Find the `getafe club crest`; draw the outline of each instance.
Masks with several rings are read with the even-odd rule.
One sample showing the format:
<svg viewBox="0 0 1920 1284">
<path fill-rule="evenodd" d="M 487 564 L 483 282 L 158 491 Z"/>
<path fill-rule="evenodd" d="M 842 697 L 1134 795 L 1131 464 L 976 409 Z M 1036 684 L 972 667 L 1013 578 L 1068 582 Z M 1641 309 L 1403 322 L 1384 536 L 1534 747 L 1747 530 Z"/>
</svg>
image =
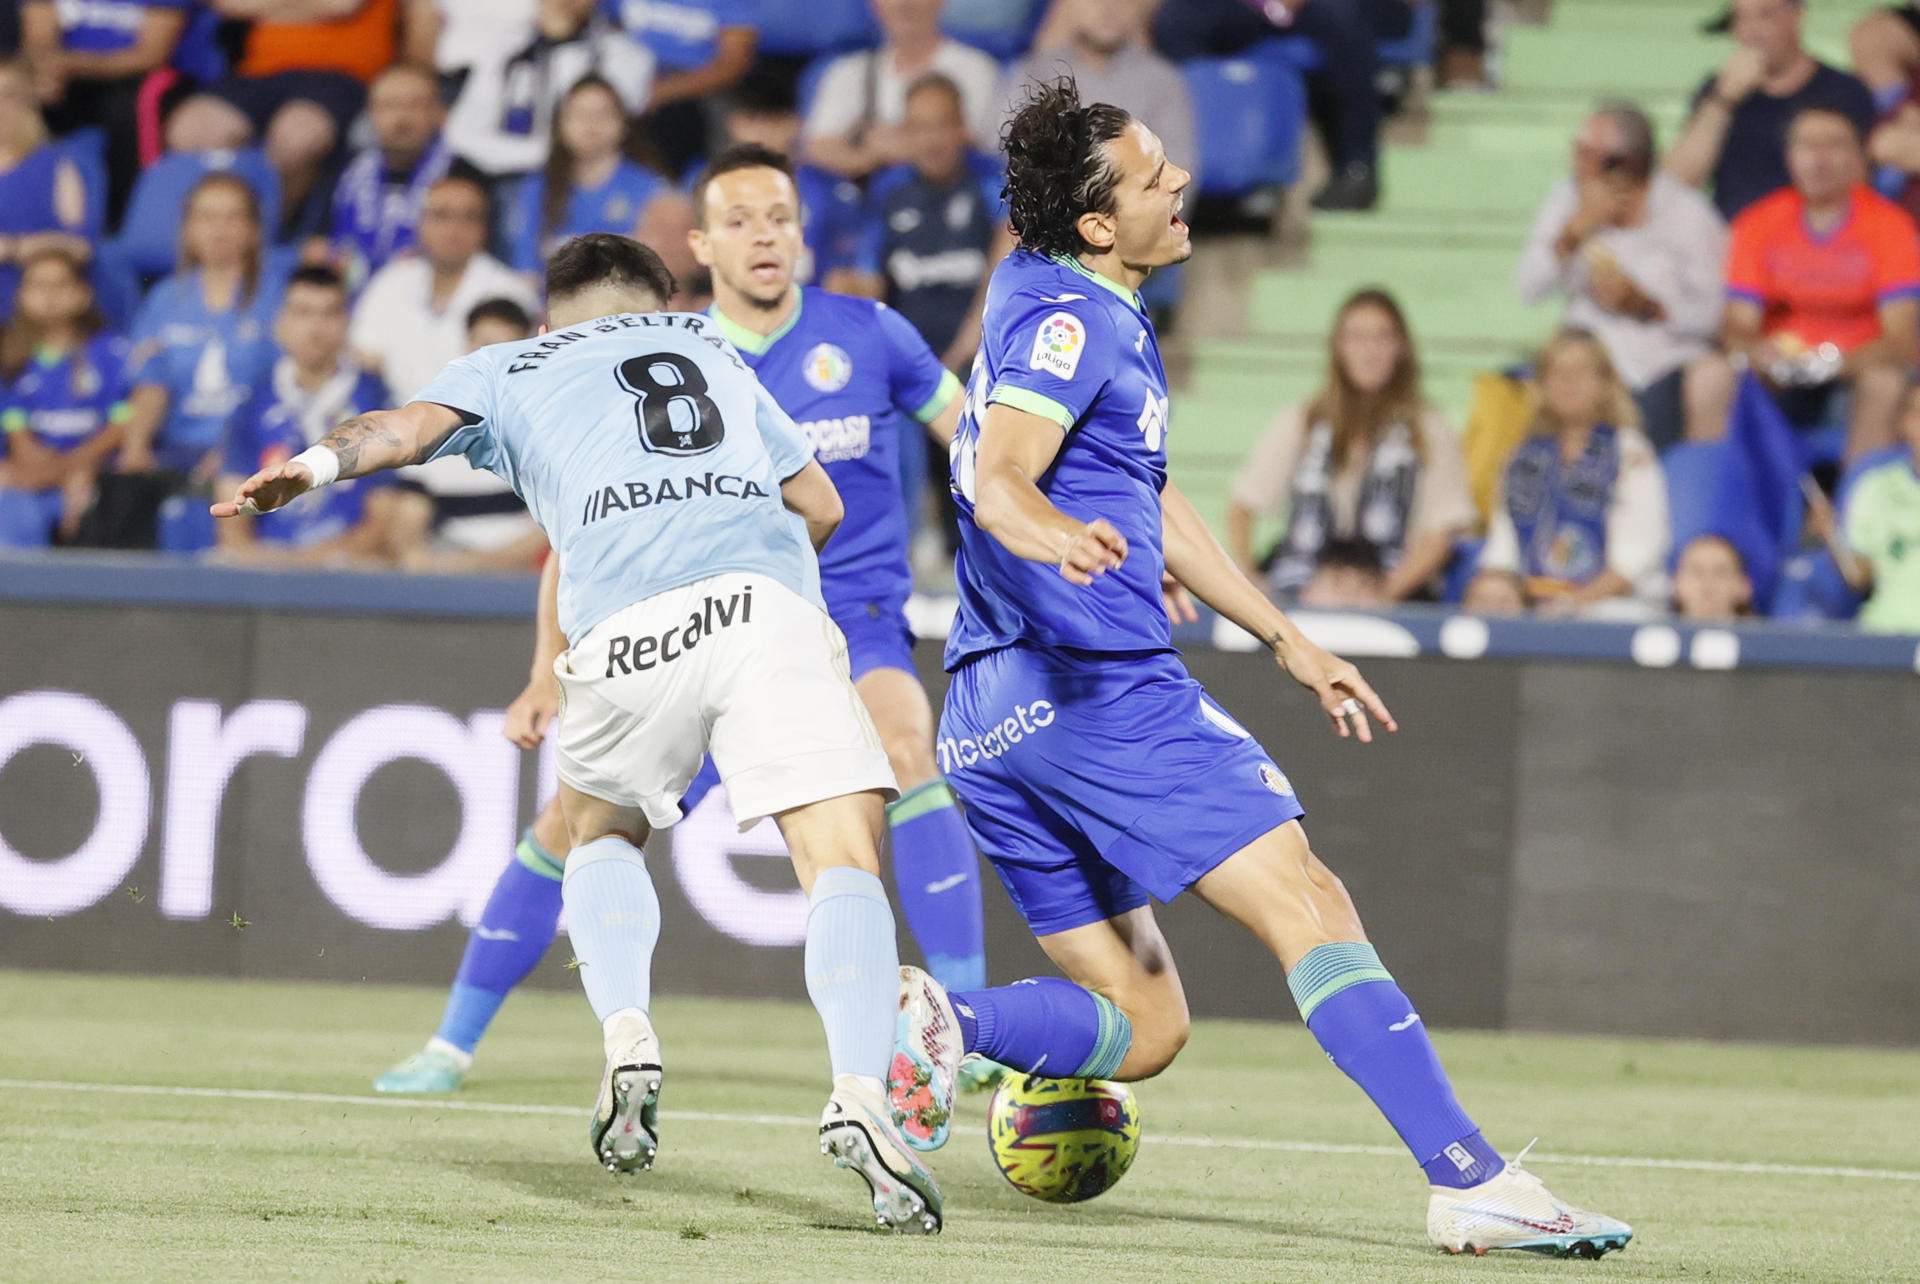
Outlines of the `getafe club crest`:
<svg viewBox="0 0 1920 1284">
<path fill-rule="evenodd" d="M 803 375 L 810 387 L 825 393 L 833 393 L 844 389 L 851 379 L 852 367 L 848 354 L 837 345 L 822 342 L 811 349 L 803 361 Z"/>
<path fill-rule="evenodd" d="M 1294 790 L 1286 776 L 1271 763 L 1262 762 L 1258 769 L 1259 777 L 1263 785 L 1275 794 L 1285 796 L 1294 794 Z"/>
</svg>

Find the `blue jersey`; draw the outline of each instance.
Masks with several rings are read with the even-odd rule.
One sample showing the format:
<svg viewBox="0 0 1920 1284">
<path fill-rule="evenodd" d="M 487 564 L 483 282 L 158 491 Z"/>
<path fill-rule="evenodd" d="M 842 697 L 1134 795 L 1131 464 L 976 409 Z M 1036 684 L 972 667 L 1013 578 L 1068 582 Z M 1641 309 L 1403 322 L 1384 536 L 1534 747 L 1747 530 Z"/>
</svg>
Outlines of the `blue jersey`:
<svg viewBox="0 0 1920 1284">
<path fill-rule="evenodd" d="M 921 431 L 959 391 L 958 383 L 904 318 L 882 304 L 805 286 L 789 319 L 770 336 L 756 335 L 711 312 L 724 335 L 738 348 L 771 395 L 799 424 L 842 497 L 847 517 L 820 555 L 822 594 L 831 615 L 871 604 L 903 602 L 911 589 L 907 520 L 900 476 L 900 433 Z"/>
<path fill-rule="evenodd" d="M 427 191 L 453 168 L 455 159 L 443 137 L 434 139 L 408 174 L 390 173 L 379 148 L 362 150 L 347 164 L 335 186 L 331 204 L 330 236 L 353 257 L 353 278 L 363 280 L 400 253 L 414 247 Z"/>
<path fill-rule="evenodd" d="M 189 9 L 193 0 L 63 0 L 55 6 L 63 47 L 70 51 L 100 54 L 124 51 L 134 47 L 149 10 L 174 11 Z"/>
<path fill-rule="evenodd" d="M 509 264 L 517 270 L 534 273 L 543 270 L 546 258 L 563 240 L 597 231 L 632 236 L 640 210 L 667 186 L 663 178 L 625 159 L 618 164 L 606 183 L 594 189 L 575 187 L 570 193 L 563 219 L 546 237 L 541 234 L 546 186 L 543 174 L 535 173 L 521 183 L 508 218 Z"/>
<path fill-rule="evenodd" d="M 519 494 L 561 557 L 560 625 L 573 641 L 614 612 L 670 589 L 730 571 L 766 574 L 820 606 L 818 565 L 802 526 L 784 506 L 779 487 L 813 458 L 805 437 L 705 316 L 680 312 L 608 316 L 524 341 L 489 346 L 452 362 L 414 398 L 449 407 L 464 421 L 436 453 L 459 456 L 502 477 Z"/>
<path fill-rule="evenodd" d="M 800 201 L 807 260 L 802 264 L 801 280 L 819 282 L 838 269 L 858 266 L 864 214 L 861 186 L 815 166 L 802 164 L 796 168 L 795 181 Z"/>
<path fill-rule="evenodd" d="M 154 445 L 161 468 L 190 472 L 204 455 L 222 444 L 227 422 L 278 355 L 270 332 L 285 284 L 280 272 L 263 271 L 252 296 L 223 311 L 213 311 L 204 303 L 199 270 L 188 269 L 162 280 L 147 297 L 135 319 L 129 385 L 160 385 L 170 396 L 169 410 Z"/>
<path fill-rule="evenodd" d="M 978 656 L 1019 642 L 1091 652 L 1133 652 L 1171 648 L 1171 633 L 1160 590 L 1164 566 L 1161 495 L 1166 481 L 1167 380 L 1153 329 L 1137 297 L 1070 259 L 1053 259 L 1023 249 L 1009 256 L 992 275 L 983 323 L 983 335 L 951 457 L 961 542 L 956 568 L 960 607 L 945 651 L 951 670 Z M 1082 588 L 1068 583 L 1053 565 L 1020 559 L 978 528 L 973 519 L 974 453 L 986 407 L 996 402 L 1052 420 L 1067 432 L 1059 454 L 1038 485 L 1056 507 L 1081 521 L 1104 517 L 1128 540 L 1126 564 Z"/>
<path fill-rule="evenodd" d="M 35 354 L 17 378 L 0 393 L 0 427 L 8 436 L 25 430 L 50 449 L 65 451 L 80 446 L 125 417 L 127 343 L 121 336 L 98 333 L 72 352 L 57 355 L 45 350 Z"/>
<path fill-rule="evenodd" d="M 933 346 L 943 349 L 952 341 L 971 308 L 981 276 L 986 272 L 996 228 L 1007 218 L 1000 192 L 1004 179 L 997 159 L 971 151 L 960 174 L 952 184 L 935 184 L 910 165 L 897 165 L 873 177 L 856 265 L 863 271 L 885 277 L 888 303 L 902 313 Z"/>
<path fill-rule="evenodd" d="M 62 167 L 73 170 L 73 162 L 59 146 L 49 143 L 38 147 L 0 174 L 0 236 L 10 239 L 46 232 L 65 232 L 97 241 L 101 231 L 101 211 L 92 208 L 91 200 L 79 220 L 70 222 L 62 218 L 55 203 L 56 182 Z M 11 312 L 21 274 L 16 262 L 0 263 L 0 312 Z"/>
<path fill-rule="evenodd" d="M 754 0 L 603 0 L 603 12 L 650 50 L 662 71 L 684 70 L 708 65 L 717 56 L 719 31 L 728 26 L 755 26 L 756 8 Z"/>
<path fill-rule="evenodd" d="M 239 479 L 285 461 L 309 447 L 344 420 L 391 404 L 385 387 L 376 376 L 353 367 L 344 369 L 316 392 L 308 392 L 296 383 L 291 361 L 284 358 L 254 386 L 246 403 L 234 415 L 224 451 L 223 472 Z M 339 481 L 303 502 L 257 516 L 254 528 L 258 540 L 292 546 L 307 546 L 341 536 L 361 521 L 369 491 L 393 483 L 390 477 L 379 476 Z"/>
</svg>

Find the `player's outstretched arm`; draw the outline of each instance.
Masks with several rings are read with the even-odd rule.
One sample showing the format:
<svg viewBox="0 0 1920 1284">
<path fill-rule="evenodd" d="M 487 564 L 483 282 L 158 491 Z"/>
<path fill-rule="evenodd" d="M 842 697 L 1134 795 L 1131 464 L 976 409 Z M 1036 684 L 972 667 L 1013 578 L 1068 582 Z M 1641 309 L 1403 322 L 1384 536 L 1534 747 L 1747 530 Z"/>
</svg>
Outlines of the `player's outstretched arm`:
<svg viewBox="0 0 1920 1284">
<path fill-rule="evenodd" d="M 989 404 L 980 426 L 974 464 L 973 518 L 978 527 L 1021 559 L 1054 564 L 1068 582 L 1083 586 L 1123 564 L 1129 551 L 1124 537 L 1104 518 L 1083 522 L 1054 507 L 1037 485 L 1065 442 L 1065 430 L 1049 419 L 999 403 Z"/>
<path fill-rule="evenodd" d="M 241 483 L 232 500 L 210 505 L 213 516 L 226 518 L 278 509 L 305 492 L 336 481 L 425 461 L 460 424 L 459 414 L 436 403 L 413 402 L 397 410 L 368 412 L 343 422 L 312 447 L 284 463 L 260 471 Z"/>
<path fill-rule="evenodd" d="M 1241 571 L 1184 494 L 1170 481 L 1162 490 L 1164 552 L 1168 571 L 1197 598 L 1268 644 L 1281 668 L 1316 695 L 1341 736 L 1356 735 L 1365 743 L 1373 738 L 1368 713 L 1390 732 L 1398 729 L 1391 713 L 1354 666 L 1312 643 Z"/>
<path fill-rule="evenodd" d="M 816 553 L 822 549 L 844 518 L 844 506 L 837 489 L 824 469 L 817 461 L 811 461 L 799 472 L 781 484 L 782 495 L 786 508 L 803 518 Z"/>
</svg>

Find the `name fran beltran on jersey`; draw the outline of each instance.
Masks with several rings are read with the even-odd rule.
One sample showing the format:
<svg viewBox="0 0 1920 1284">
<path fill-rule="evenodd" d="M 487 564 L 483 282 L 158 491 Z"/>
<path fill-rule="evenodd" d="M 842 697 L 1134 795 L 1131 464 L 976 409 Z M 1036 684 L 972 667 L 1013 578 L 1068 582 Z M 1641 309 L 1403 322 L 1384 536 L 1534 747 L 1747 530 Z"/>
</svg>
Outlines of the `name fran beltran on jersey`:
<svg viewBox="0 0 1920 1284">
<path fill-rule="evenodd" d="M 689 583 L 730 572 L 768 575 L 817 607 L 821 605 L 818 564 L 803 531 L 783 504 L 780 487 L 814 458 L 806 437 L 707 317 L 683 312 L 609 315 L 530 340 L 489 346 L 452 362 L 416 397 L 458 411 L 463 422 L 440 448 L 504 478 L 524 500 L 561 557 L 560 623 L 572 643 L 616 611 Z"/>
</svg>

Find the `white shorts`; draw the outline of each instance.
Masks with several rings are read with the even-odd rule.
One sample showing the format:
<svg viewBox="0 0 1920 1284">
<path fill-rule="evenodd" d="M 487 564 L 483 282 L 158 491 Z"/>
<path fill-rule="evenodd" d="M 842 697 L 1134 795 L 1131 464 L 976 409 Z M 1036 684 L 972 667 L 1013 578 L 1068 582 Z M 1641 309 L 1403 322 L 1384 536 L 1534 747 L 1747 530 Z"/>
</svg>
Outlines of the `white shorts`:
<svg viewBox="0 0 1920 1284">
<path fill-rule="evenodd" d="M 730 572 L 656 595 L 607 617 L 554 663 L 562 698 L 557 740 L 559 777 L 569 786 L 599 799 L 642 810 L 651 826 L 664 827 L 681 819 L 680 799 L 710 751 L 741 829 L 787 809 L 869 789 L 897 797 L 896 780 L 867 710 L 850 681 L 846 639 L 826 613 L 773 578 Z"/>
</svg>

